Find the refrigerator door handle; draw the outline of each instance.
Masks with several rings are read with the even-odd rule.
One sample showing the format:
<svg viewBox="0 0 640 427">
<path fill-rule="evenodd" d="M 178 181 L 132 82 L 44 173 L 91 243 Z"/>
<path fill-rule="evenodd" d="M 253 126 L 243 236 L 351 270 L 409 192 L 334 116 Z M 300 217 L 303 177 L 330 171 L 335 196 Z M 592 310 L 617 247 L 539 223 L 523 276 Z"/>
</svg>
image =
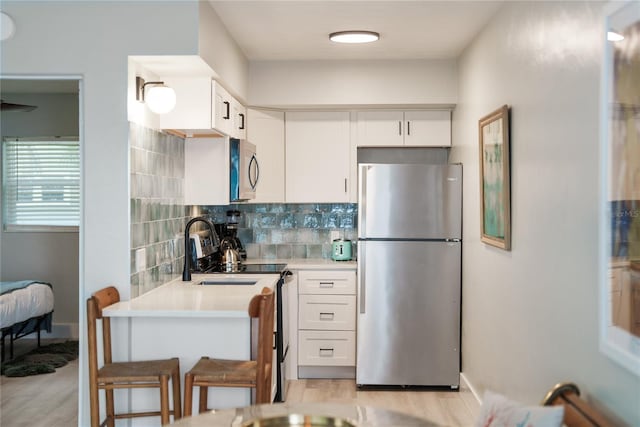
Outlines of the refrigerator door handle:
<svg viewBox="0 0 640 427">
<path fill-rule="evenodd" d="M 361 165 L 359 170 L 359 174 L 358 211 L 358 232 L 360 236 L 366 236 L 366 203 L 367 173 L 370 167 L 369 165 Z"/>
<path fill-rule="evenodd" d="M 358 267 L 358 275 L 357 275 L 359 283 L 360 293 L 359 298 L 360 310 L 360 314 L 365 314 L 366 309 L 365 304 L 366 289 L 365 262 L 365 246 L 364 242 L 359 242 L 358 255 L 357 259 Z"/>
</svg>

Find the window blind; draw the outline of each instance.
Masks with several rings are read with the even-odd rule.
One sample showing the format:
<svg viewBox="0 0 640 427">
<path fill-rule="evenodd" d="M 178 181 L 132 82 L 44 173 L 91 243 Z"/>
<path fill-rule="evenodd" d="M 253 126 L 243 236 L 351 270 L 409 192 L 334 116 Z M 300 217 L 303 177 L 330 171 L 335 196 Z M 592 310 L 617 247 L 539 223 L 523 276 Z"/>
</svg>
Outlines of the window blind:
<svg viewBox="0 0 640 427">
<path fill-rule="evenodd" d="M 75 138 L 57 138 L 27 139 L 23 138 L 3 140 L 3 189 L 4 223 L 6 229 L 12 226 L 79 226 L 80 213 L 80 159 L 79 140 Z"/>
</svg>

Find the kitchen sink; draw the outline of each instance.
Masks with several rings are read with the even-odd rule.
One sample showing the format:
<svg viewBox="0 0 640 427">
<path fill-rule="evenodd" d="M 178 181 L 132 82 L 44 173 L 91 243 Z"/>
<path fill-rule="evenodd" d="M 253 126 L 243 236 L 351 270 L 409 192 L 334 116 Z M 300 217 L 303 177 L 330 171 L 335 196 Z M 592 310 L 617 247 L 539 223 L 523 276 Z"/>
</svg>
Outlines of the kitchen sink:
<svg viewBox="0 0 640 427">
<path fill-rule="evenodd" d="M 209 279 L 203 280 L 195 284 L 198 285 L 233 285 L 231 286 L 240 285 L 255 285 L 258 281 L 247 279 L 232 279 L 227 278 L 223 279 Z"/>
</svg>

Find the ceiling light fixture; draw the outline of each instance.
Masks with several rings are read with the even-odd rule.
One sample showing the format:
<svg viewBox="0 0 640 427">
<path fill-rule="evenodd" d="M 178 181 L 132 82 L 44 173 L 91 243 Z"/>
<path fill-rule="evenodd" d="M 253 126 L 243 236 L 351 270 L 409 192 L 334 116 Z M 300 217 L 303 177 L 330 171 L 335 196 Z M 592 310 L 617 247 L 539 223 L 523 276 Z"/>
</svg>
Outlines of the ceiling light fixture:
<svg viewBox="0 0 640 427">
<path fill-rule="evenodd" d="M 146 82 L 142 77 L 136 77 L 136 100 L 147 104 L 147 105 L 151 111 L 157 114 L 164 114 L 169 112 L 175 107 L 176 101 L 176 95 L 173 89 L 165 85 L 163 81 Z M 148 85 L 154 85 L 149 88 L 148 93 L 145 94 L 145 87 Z"/>
<path fill-rule="evenodd" d="M 329 37 L 331 41 L 341 43 L 367 43 L 377 41 L 380 37 L 379 33 L 371 31 L 349 30 L 351 31 L 343 31 L 331 33 Z"/>
<path fill-rule="evenodd" d="M 610 41 L 620 41 L 624 39 L 624 36 L 616 32 L 612 31 L 608 31 L 607 34 L 607 40 Z"/>
</svg>

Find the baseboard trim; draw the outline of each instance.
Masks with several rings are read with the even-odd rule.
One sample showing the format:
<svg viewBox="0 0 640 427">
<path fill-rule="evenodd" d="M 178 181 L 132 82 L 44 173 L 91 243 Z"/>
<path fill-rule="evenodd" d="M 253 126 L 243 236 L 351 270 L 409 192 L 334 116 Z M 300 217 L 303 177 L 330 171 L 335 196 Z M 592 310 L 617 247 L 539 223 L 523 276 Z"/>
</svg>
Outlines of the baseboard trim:
<svg viewBox="0 0 640 427">
<path fill-rule="evenodd" d="M 79 327 L 78 323 L 53 323 L 51 333 L 44 331 L 41 332 L 41 339 L 79 339 Z M 37 333 L 33 333 L 29 335 L 20 339 L 37 339 Z"/>
<path fill-rule="evenodd" d="M 465 385 L 471 392 L 477 401 L 481 406 L 482 402 L 482 401 L 479 394 L 476 389 L 466 376 L 464 373 L 460 373 L 460 377 L 462 381 Z"/>
<path fill-rule="evenodd" d="M 332 379 L 355 379 L 355 367 L 343 366 L 298 366 L 298 379 L 321 379 L 325 378 Z"/>
</svg>

